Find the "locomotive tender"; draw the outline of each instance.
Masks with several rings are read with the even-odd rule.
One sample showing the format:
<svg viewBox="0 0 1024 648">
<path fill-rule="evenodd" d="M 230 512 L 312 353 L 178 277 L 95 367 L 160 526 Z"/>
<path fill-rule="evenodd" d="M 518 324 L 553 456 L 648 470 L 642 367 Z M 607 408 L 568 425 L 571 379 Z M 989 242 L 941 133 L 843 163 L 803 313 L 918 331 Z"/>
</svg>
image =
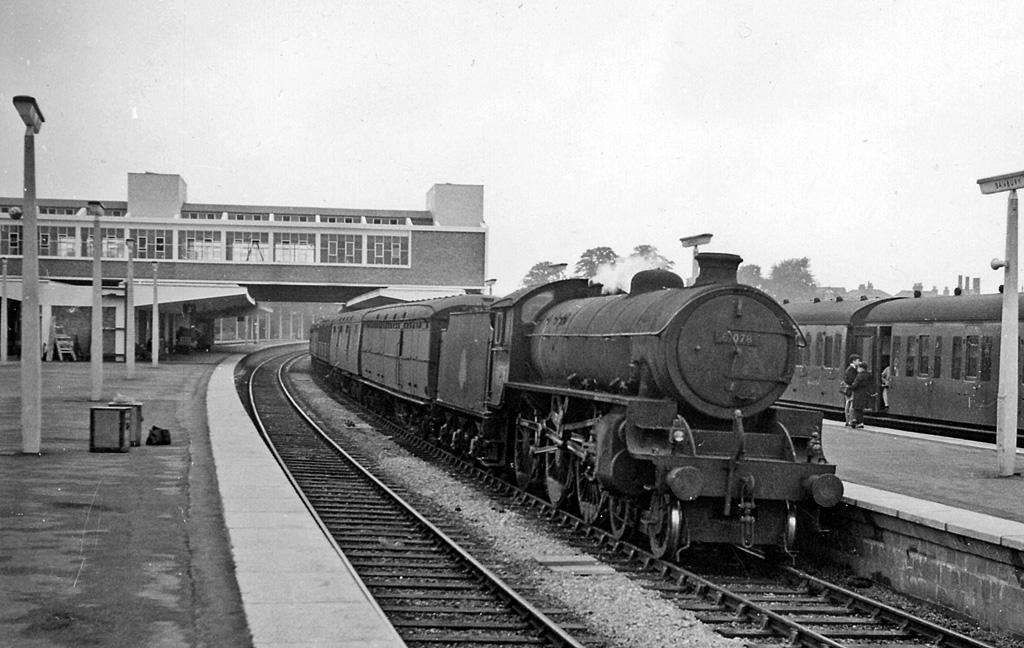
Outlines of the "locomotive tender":
<svg viewBox="0 0 1024 648">
<path fill-rule="evenodd" d="M 821 413 L 775 407 L 796 367 L 798 330 L 786 312 L 764 292 L 735 282 L 739 256 L 704 252 L 697 256 L 701 274 L 690 288 L 674 273 L 652 269 L 635 275 L 629 294 L 604 295 L 585 279 L 570 279 L 527 288 L 502 298 L 469 295 L 347 312 L 313 325 L 310 346 L 315 365 L 343 389 L 454 450 L 474 457 L 482 464 L 515 476 L 521 486 L 541 491 L 556 506 L 577 508 L 588 523 L 606 522 L 618 538 L 636 531 L 647 535 L 654 555 L 671 558 L 694 542 L 738 544 L 749 547 L 793 547 L 799 506 L 834 506 L 842 496 L 842 483 L 821 452 Z"/>
<path fill-rule="evenodd" d="M 885 412 L 885 417 L 938 424 L 956 424 L 993 431 L 996 424 L 1001 333 L 1002 295 L 986 295 L 792 303 L 785 306 L 808 340 L 798 361 L 795 375 L 783 400 L 837 412 L 842 408 L 843 397 L 837 393 L 838 382 L 842 379 L 849 354 L 856 353 L 866 360 L 879 385 L 882 369 L 893 366 L 888 410 L 882 404 L 880 389 L 873 409 Z M 1019 408 L 1018 430 L 1024 429 L 1024 407 Z M 1024 446 L 1024 440 L 1018 432 L 1018 445 Z M 1024 303 L 1019 316 L 1024 321 Z"/>
</svg>

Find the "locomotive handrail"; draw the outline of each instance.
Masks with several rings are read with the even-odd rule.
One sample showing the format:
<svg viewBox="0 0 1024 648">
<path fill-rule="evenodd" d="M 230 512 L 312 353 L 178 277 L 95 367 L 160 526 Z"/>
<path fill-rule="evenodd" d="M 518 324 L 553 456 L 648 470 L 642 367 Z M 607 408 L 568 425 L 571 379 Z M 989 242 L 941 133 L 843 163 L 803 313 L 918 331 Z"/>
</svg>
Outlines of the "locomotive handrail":
<svg viewBox="0 0 1024 648">
<path fill-rule="evenodd" d="M 792 438 L 788 430 L 784 424 L 780 421 L 775 420 L 775 423 L 782 431 L 784 435 L 794 463 L 798 462 L 797 461 L 797 456 L 794 443 L 793 444 Z"/>
</svg>

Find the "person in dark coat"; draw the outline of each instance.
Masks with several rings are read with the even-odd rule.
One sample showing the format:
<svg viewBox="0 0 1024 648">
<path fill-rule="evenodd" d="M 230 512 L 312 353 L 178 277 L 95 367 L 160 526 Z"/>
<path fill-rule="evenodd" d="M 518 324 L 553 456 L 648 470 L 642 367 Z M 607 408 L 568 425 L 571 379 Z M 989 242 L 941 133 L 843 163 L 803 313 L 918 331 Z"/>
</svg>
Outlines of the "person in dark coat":
<svg viewBox="0 0 1024 648">
<path fill-rule="evenodd" d="M 871 396 L 875 393 L 875 388 L 874 379 L 865 363 L 859 363 L 856 376 L 851 386 L 853 419 L 851 427 L 856 428 L 863 428 L 864 411 L 869 405 Z"/>
<path fill-rule="evenodd" d="M 853 393 L 851 389 L 849 389 L 852 385 L 858 373 L 857 368 L 861 360 L 859 354 L 852 354 L 849 358 L 849 363 L 846 369 L 843 381 L 848 388 L 845 397 L 844 411 L 845 417 L 845 426 L 853 426 L 853 407 L 852 403 Z"/>
</svg>

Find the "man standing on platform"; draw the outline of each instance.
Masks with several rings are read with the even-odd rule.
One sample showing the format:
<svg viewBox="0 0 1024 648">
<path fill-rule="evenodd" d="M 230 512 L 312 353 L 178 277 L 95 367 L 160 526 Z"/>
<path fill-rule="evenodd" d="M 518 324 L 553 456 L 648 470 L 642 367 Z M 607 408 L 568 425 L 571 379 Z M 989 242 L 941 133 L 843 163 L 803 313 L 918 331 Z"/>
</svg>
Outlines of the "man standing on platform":
<svg viewBox="0 0 1024 648">
<path fill-rule="evenodd" d="M 844 413 L 845 415 L 845 425 L 849 427 L 853 427 L 853 393 L 852 386 L 858 374 L 858 367 L 860 364 L 860 357 L 857 353 L 849 356 L 849 363 L 846 369 L 843 382 L 846 384 Z"/>
</svg>

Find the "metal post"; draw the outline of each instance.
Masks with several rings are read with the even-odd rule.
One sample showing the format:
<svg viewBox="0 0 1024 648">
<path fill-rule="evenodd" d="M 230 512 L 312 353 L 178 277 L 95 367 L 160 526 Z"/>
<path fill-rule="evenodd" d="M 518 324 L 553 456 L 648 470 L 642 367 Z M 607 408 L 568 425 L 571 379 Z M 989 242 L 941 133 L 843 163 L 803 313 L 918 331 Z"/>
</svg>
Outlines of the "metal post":
<svg viewBox="0 0 1024 648">
<path fill-rule="evenodd" d="M 42 388 L 41 371 L 41 337 L 38 254 L 38 218 L 36 194 L 36 180 L 34 146 L 34 128 L 27 127 L 24 138 L 24 205 L 22 285 L 23 295 L 21 315 L 22 327 L 21 361 L 22 379 L 22 452 L 29 454 L 40 453 L 41 433 Z"/>
<path fill-rule="evenodd" d="M 151 342 L 152 366 L 156 368 L 159 364 L 160 335 L 159 318 L 158 283 L 158 262 L 152 262 L 153 286 L 152 312 L 151 329 Z"/>
<path fill-rule="evenodd" d="M 9 329 L 8 314 L 7 281 L 7 273 L 8 259 L 5 257 L 0 260 L 0 265 L 2 265 L 2 281 L 0 281 L 0 365 L 6 365 L 8 362 L 8 327 Z"/>
<path fill-rule="evenodd" d="M 1004 477 L 1013 475 L 1015 466 L 1019 387 L 1018 376 L 1019 347 L 1018 336 L 1019 331 L 1018 252 L 1018 197 L 1015 189 L 1009 192 L 1008 201 L 1002 309 L 999 388 L 997 404 L 997 427 L 996 450 L 999 474 Z"/>
<path fill-rule="evenodd" d="M 95 402 L 101 399 L 103 387 L 103 342 L 102 319 L 102 257 L 100 210 L 94 211 L 93 235 L 92 291 L 91 342 L 90 360 L 91 370 L 91 393 L 90 400 Z"/>
<path fill-rule="evenodd" d="M 134 378 L 135 366 L 136 326 L 134 292 L 134 270 L 133 266 L 134 256 L 134 240 L 129 239 L 126 241 L 127 253 L 126 282 L 125 291 L 125 345 L 126 379 L 130 380 Z"/>
</svg>

